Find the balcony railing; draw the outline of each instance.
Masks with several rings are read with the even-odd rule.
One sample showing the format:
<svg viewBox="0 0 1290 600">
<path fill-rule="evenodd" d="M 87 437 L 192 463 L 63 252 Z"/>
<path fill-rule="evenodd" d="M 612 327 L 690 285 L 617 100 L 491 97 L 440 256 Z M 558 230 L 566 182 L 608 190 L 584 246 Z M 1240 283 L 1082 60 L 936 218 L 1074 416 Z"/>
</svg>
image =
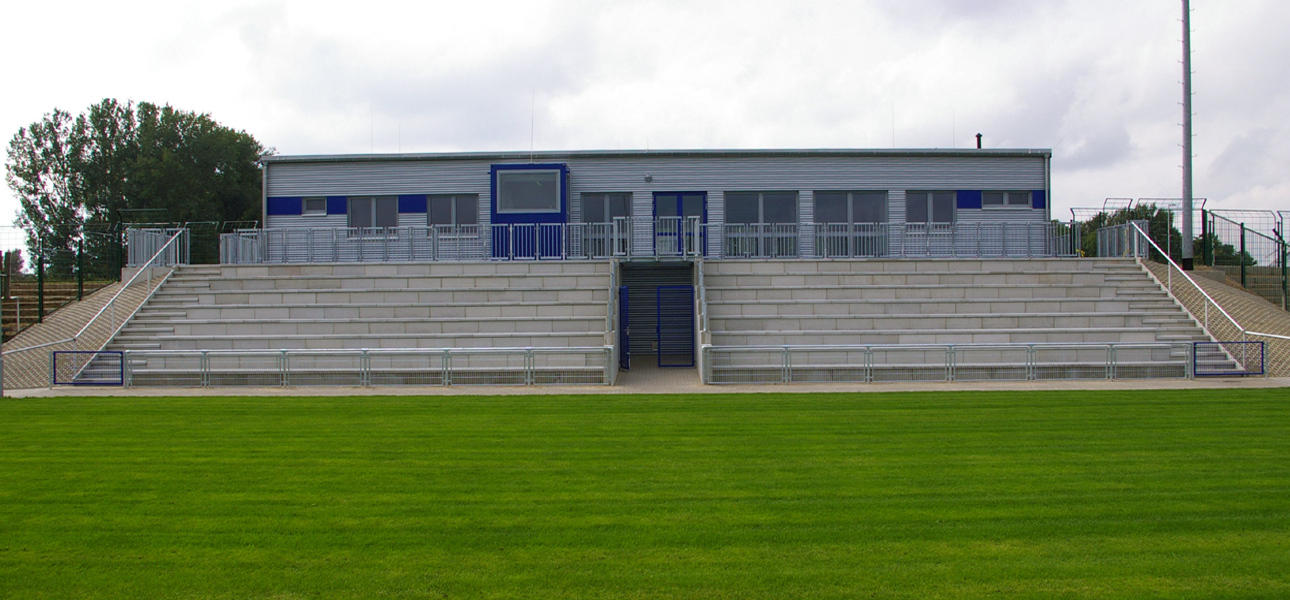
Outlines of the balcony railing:
<svg viewBox="0 0 1290 600">
<path fill-rule="evenodd" d="M 622 258 L 859 258 L 884 257 L 1050 257 L 1078 256 L 1079 248 L 1078 225 L 1057 223 L 1001 223 L 925 224 L 903 223 L 852 224 L 704 224 L 696 217 L 665 217 L 656 219 L 617 218 L 612 223 L 518 224 L 380 228 L 283 228 L 243 230 L 221 236 L 221 263 L 229 264 L 371 262 L 416 262 L 489 260 L 564 260 Z"/>
</svg>

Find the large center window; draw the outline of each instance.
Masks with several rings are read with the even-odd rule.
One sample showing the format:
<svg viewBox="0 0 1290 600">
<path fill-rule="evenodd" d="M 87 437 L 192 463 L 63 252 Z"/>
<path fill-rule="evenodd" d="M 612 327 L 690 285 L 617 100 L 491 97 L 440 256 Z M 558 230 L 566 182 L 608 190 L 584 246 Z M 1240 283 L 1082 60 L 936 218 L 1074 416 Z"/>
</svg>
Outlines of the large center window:
<svg viewBox="0 0 1290 600">
<path fill-rule="evenodd" d="M 500 170 L 496 172 L 497 182 L 497 213 L 560 213 L 561 188 L 561 170 Z"/>
<path fill-rule="evenodd" d="M 428 225 L 433 226 L 445 226 L 478 225 L 479 200 L 477 195 L 427 195 L 427 207 Z"/>
<path fill-rule="evenodd" d="M 348 204 L 348 226 L 352 228 L 392 228 L 398 226 L 398 197 L 350 197 Z"/>
<path fill-rule="evenodd" d="M 952 224 L 954 220 L 954 215 L 956 200 L 956 193 L 952 191 L 911 191 L 906 193 L 906 209 L 905 222 L 909 223 L 930 224 Z"/>
<path fill-rule="evenodd" d="M 727 192 L 725 196 L 726 200 L 726 222 L 733 224 L 797 223 L 797 192 Z"/>
</svg>

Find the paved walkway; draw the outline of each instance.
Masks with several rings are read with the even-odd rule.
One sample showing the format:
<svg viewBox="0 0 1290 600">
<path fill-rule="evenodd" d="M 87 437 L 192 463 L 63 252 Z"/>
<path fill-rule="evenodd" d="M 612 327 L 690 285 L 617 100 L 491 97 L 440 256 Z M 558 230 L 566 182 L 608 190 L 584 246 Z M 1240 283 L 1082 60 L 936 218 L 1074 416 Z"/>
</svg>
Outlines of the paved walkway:
<svg viewBox="0 0 1290 600">
<path fill-rule="evenodd" d="M 154 388 L 78 387 L 41 388 L 6 392 L 8 398 L 79 396 L 365 396 L 396 395 L 541 395 L 592 394 L 805 393 L 833 392 L 852 393 L 877 392 L 1076 390 L 1213 389 L 1290 388 L 1290 378 L 1247 377 L 1243 378 L 1204 378 L 1193 380 L 1092 380 L 1070 381 L 915 383 L 752 385 L 703 385 L 695 368 L 660 368 L 636 359 L 630 371 L 621 372 L 616 386 L 423 386 L 391 387 L 197 388 Z"/>
</svg>

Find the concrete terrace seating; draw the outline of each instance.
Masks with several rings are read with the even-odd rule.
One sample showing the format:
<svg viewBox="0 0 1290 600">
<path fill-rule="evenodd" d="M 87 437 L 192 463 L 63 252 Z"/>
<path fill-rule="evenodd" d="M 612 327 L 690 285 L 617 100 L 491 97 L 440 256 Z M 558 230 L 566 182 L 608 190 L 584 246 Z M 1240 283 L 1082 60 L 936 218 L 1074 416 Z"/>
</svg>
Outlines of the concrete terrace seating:
<svg viewBox="0 0 1290 600">
<path fill-rule="evenodd" d="M 956 260 L 713 261 L 705 264 L 709 327 L 713 347 L 739 347 L 795 345 L 855 346 L 859 345 L 1034 344 L 1141 343 L 1208 341 L 1205 334 L 1138 264 L 1131 260 L 1077 259 L 974 259 Z M 927 360 L 945 362 L 934 351 Z"/>
<path fill-rule="evenodd" d="M 107 348 L 111 350 L 234 351 L 321 351 L 372 349 L 451 349 L 604 347 L 607 339 L 607 318 L 612 264 L 608 261 L 508 262 L 236 266 L 182 266 Z M 146 369 L 132 360 L 135 385 Z"/>
</svg>

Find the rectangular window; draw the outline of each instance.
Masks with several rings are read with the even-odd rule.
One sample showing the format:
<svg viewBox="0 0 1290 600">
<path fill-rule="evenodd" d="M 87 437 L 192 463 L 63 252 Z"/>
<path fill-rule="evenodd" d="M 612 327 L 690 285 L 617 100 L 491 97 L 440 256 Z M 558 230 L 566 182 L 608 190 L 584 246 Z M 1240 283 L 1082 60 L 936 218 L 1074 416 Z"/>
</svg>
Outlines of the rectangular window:
<svg viewBox="0 0 1290 600">
<path fill-rule="evenodd" d="M 352 228 L 392 228 L 398 226 L 398 198 L 391 196 L 386 197 L 359 197 L 349 198 L 348 209 L 348 226 Z"/>
<path fill-rule="evenodd" d="M 982 191 L 982 204 L 983 208 L 997 208 L 1001 207 L 1022 208 L 1029 208 L 1031 205 L 1031 192 L 1027 191 Z"/>
<path fill-rule="evenodd" d="M 624 218 L 630 216 L 630 205 L 631 195 L 626 193 L 596 193 L 594 194 L 581 194 L 581 217 L 583 223 L 612 223 L 615 218 Z"/>
<path fill-rule="evenodd" d="M 726 192 L 725 197 L 726 215 L 725 240 L 726 255 L 734 257 L 779 257 L 796 256 L 798 251 L 797 239 L 798 231 L 797 192 Z"/>
<path fill-rule="evenodd" d="M 905 222 L 910 223 L 935 224 L 950 224 L 954 222 L 956 197 L 956 193 L 951 191 L 936 191 L 926 192 L 919 191 L 906 193 L 906 211 Z"/>
<path fill-rule="evenodd" d="M 887 195 L 886 191 L 872 192 L 853 192 L 819 191 L 814 193 L 815 205 L 814 220 L 816 224 L 875 223 L 882 223 L 886 221 L 887 207 Z"/>
<path fill-rule="evenodd" d="M 556 213 L 561 211 L 561 170 L 498 170 L 497 175 L 497 213 Z"/>
<path fill-rule="evenodd" d="M 479 202 L 478 195 L 427 195 L 427 217 L 429 226 L 449 226 L 478 225 Z"/>
<path fill-rule="evenodd" d="M 726 202 L 726 222 L 733 224 L 787 223 L 797 223 L 797 192 L 727 192 L 725 196 Z"/>
<path fill-rule="evenodd" d="M 307 197 L 302 199 L 303 205 L 302 215 L 306 216 L 325 216 L 327 213 L 327 199 L 324 197 Z"/>
</svg>

